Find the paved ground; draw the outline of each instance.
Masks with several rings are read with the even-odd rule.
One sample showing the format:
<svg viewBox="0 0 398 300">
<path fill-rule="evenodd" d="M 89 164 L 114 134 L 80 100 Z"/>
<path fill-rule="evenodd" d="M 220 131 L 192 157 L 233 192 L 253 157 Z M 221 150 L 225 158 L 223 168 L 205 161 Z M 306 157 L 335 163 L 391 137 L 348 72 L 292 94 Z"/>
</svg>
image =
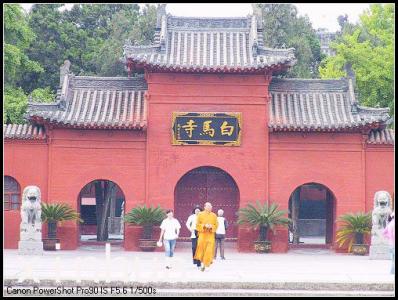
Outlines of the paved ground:
<svg viewBox="0 0 398 300">
<path fill-rule="evenodd" d="M 87 247 L 74 251 L 45 252 L 43 256 L 20 256 L 16 250 L 4 250 L 4 276 L 6 284 L 19 285 L 29 282 L 44 286 L 53 286 L 59 284 L 72 286 L 79 284 L 86 286 L 108 283 L 123 285 L 147 283 L 164 290 L 166 294 L 175 294 L 174 289 L 184 289 L 201 288 L 214 289 L 221 293 L 224 289 L 226 294 L 233 292 L 238 293 L 239 289 L 250 289 L 252 293 L 260 289 L 264 295 L 270 295 L 279 290 L 283 293 L 296 292 L 312 290 L 325 291 L 326 294 L 335 291 L 346 291 L 352 293 L 363 291 L 375 292 L 380 290 L 379 297 L 386 293 L 391 296 L 394 289 L 394 275 L 389 274 L 391 260 L 370 260 L 368 256 L 354 256 L 346 254 L 337 254 L 328 250 L 303 249 L 290 251 L 286 254 L 253 254 L 239 253 L 229 248 L 225 260 L 216 260 L 208 270 L 201 272 L 191 263 L 191 251 L 186 245 L 176 250 L 173 267 L 170 271 L 164 268 L 164 253 L 126 252 L 121 248 L 113 247 L 110 256 L 106 256 L 104 247 Z M 186 289 L 184 293 L 193 293 Z M 270 289 L 270 294 L 265 291 Z"/>
</svg>

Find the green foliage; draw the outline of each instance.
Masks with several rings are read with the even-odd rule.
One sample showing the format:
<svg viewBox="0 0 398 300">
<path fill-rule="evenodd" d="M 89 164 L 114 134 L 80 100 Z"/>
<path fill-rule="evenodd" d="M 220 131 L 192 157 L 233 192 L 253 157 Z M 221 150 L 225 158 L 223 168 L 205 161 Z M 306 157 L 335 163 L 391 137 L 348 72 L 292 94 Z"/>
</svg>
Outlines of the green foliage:
<svg viewBox="0 0 398 300">
<path fill-rule="evenodd" d="M 297 61 L 296 65 L 288 71 L 283 76 L 289 77 L 314 78 L 318 78 L 318 67 L 320 62 L 324 56 L 321 52 L 320 47 L 320 43 L 310 21 L 307 16 L 302 17 L 297 15 L 297 8 L 291 4 L 259 4 L 263 11 L 264 37 L 264 43 L 266 47 L 276 48 L 280 48 L 284 46 L 287 48 L 291 47 L 295 47 L 295 54 Z"/>
<path fill-rule="evenodd" d="M 138 4 L 75 4 L 71 10 L 59 10 L 64 4 L 34 4 L 27 16 L 19 4 L 4 4 L 4 44 L 3 48 L 5 84 L 3 122 L 24 123 L 23 117 L 27 107 L 27 94 L 31 94 L 34 102 L 52 102 L 55 98 L 55 93 L 59 85 L 59 67 L 67 58 L 72 62 L 71 71 L 77 75 L 122 76 L 126 75 L 123 65 L 120 60 L 125 39 L 129 38 L 135 44 L 147 44 L 152 41 L 156 20 L 156 7 L 148 4 L 141 13 Z"/>
<path fill-rule="evenodd" d="M 147 225 L 159 225 L 163 220 L 166 216 L 165 212 L 159 205 L 156 207 L 148 207 L 144 206 L 139 206 L 132 209 L 129 213 L 124 216 L 124 220 L 126 223 L 140 225 L 144 226 Z"/>
<path fill-rule="evenodd" d="M 246 224 L 254 228 L 265 227 L 274 231 L 274 227 L 279 225 L 286 226 L 292 221 L 288 218 L 282 216 L 288 213 L 286 211 L 278 209 L 278 204 L 272 202 L 269 206 L 267 203 L 262 204 L 257 200 L 255 205 L 249 203 L 246 207 L 239 209 L 238 224 Z"/>
<path fill-rule="evenodd" d="M 343 33 L 331 46 L 336 52 L 336 56 L 329 57 L 322 62 L 319 70 L 321 77 L 326 79 L 333 78 L 337 78 L 347 75 L 343 68 L 346 62 L 351 63 L 352 68 L 356 75 L 356 87 L 359 93 L 359 100 L 362 105 L 374 107 L 389 107 L 392 115 L 394 110 L 394 42 L 395 36 L 394 31 L 395 17 L 394 4 L 372 4 L 369 10 L 365 11 L 360 17 L 360 22 L 354 29 L 346 30 Z"/>
<path fill-rule="evenodd" d="M 41 216 L 42 222 L 60 222 L 68 220 L 77 220 L 77 221 L 82 223 L 84 221 L 80 218 L 80 214 L 70 207 L 69 205 L 61 203 L 57 204 L 51 204 L 43 203 L 42 201 L 41 205 L 42 213 L 41 211 Z"/>
<path fill-rule="evenodd" d="M 3 47 L 4 65 L 5 84 L 15 86 L 16 81 L 26 70 L 27 72 L 40 73 L 44 71 L 42 67 L 37 62 L 30 60 L 25 50 L 29 47 L 35 36 L 28 24 L 23 10 L 19 4 L 4 4 L 4 43 Z"/>
<path fill-rule="evenodd" d="M 95 67 L 98 74 L 104 76 L 118 76 L 125 75 L 124 66 L 120 61 L 120 59 L 123 55 L 123 50 L 122 48 L 125 43 L 126 39 L 130 39 L 134 44 L 142 45 L 149 44 L 153 41 L 154 31 L 156 24 L 156 8 L 152 5 L 146 5 L 141 15 L 138 11 L 127 11 L 123 10 L 116 13 L 112 18 L 109 25 L 110 31 L 109 37 L 94 55 Z"/>
<path fill-rule="evenodd" d="M 56 101 L 55 100 L 56 96 L 52 91 L 50 87 L 45 87 L 47 88 L 38 88 L 33 91 L 32 91 L 31 95 L 33 103 L 34 102 L 44 102 L 48 103 Z"/>
<path fill-rule="evenodd" d="M 364 213 L 360 212 L 355 214 L 346 214 L 339 217 L 339 221 L 343 223 L 341 225 L 336 233 L 336 241 L 340 247 L 348 243 L 348 251 L 350 252 L 353 244 L 355 241 L 355 233 L 362 234 L 368 234 L 371 232 L 372 224 L 372 218 L 370 213 Z"/>
<path fill-rule="evenodd" d="M 32 43 L 28 50 L 29 55 L 43 66 L 45 73 L 39 75 L 31 72 L 25 72 L 20 79 L 20 85 L 24 87 L 25 91 L 30 92 L 36 88 L 49 86 L 55 92 L 59 84 L 59 67 L 67 58 L 71 63 L 71 72 L 77 75 L 126 76 L 123 64 L 119 61 L 123 54 L 122 47 L 127 37 L 136 43 L 147 43 L 152 41 L 156 19 L 156 6 L 148 5 L 141 13 L 138 4 L 75 4 L 71 10 L 58 10 L 63 5 L 57 4 L 36 4 L 32 7 L 29 17 L 29 24 L 32 30 L 37 37 Z"/>
<path fill-rule="evenodd" d="M 23 116 L 26 111 L 28 100 L 27 96 L 21 88 L 15 88 L 11 86 L 6 86 L 4 92 L 4 104 L 3 119 L 3 123 L 10 124 L 10 123 L 21 124 L 26 122 Z"/>
<path fill-rule="evenodd" d="M 22 88 L 15 88 L 10 85 L 6 85 L 4 92 L 4 104 L 3 119 L 3 123 L 8 124 L 21 124 L 26 123 L 24 116 L 26 112 L 28 101 L 28 97 L 25 93 Z M 51 90 L 49 86 L 45 88 L 39 88 L 34 90 L 31 94 L 33 101 L 38 102 L 53 102 L 56 96 Z"/>
</svg>

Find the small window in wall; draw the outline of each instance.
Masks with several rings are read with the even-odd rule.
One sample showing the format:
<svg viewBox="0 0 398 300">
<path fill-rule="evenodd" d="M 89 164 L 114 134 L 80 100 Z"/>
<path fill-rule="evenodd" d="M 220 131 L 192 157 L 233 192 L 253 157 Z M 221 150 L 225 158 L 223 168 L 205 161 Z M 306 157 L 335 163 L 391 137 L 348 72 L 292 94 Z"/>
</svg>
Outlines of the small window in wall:
<svg viewBox="0 0 398 300">
<path fill-rule="evenodd" d="M 21 191 L 19 183 L 13 178 L 9 176 L 5 176 L 4 179 L 4 210 L 19 210 L 21 201 Z"/>
</svg>

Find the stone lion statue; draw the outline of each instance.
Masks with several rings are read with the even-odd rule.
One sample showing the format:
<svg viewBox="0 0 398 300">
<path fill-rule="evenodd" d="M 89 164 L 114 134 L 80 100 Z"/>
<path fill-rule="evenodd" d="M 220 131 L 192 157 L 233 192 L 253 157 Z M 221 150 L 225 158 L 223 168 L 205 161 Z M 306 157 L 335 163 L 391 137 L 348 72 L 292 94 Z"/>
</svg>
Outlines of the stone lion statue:
<svg viewBox="0 0 398 300">
<path fill-rule="evenodd" d="M 20 239 L 18 243 L 18 248 L 19 254 L 27 255 L 34 254 L 42 254 L 43 252 L 42 232 L 41 213 L 41 193 L 39 187 L 35 186 L 27 186 L 24 190 L 22 196 L 21 214 L 20 235 Z"/>
<path fill-rule="evenodd" d="M 380 235 L 381 231 L 386 227 L 388 219 L 392 212 L 390 206 L 392 199 L 389 193 L 385 191 L 379 191 L 375 193 L 374 200 L 374 208 L 372 212 L 372 235 Z"/>
<path fill-rule="evenodd" d="M 41 224 L 41 194 L 40 189 L 36 186 L 27 186 L 23 192 L 21 210 L 21 214 L 22 224 L 28 224 L 34 226 L 37 224 Z"/>
</svg>

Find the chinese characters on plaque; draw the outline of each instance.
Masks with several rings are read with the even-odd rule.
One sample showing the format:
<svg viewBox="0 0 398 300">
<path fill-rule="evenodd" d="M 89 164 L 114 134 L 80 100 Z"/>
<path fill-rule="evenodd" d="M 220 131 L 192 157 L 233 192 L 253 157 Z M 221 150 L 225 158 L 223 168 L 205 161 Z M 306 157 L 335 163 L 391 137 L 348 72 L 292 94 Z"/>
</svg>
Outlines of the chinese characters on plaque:
<svg viewBox="0 0 398 300">
<path fill-rule="evenodd" d="M 189 112 L 173 112 L 172 137 L 172 145 L 213 145 L 236 146 L 240 146 L 241 132 L 241 113 L 231 113 Z"/>
</svg>

